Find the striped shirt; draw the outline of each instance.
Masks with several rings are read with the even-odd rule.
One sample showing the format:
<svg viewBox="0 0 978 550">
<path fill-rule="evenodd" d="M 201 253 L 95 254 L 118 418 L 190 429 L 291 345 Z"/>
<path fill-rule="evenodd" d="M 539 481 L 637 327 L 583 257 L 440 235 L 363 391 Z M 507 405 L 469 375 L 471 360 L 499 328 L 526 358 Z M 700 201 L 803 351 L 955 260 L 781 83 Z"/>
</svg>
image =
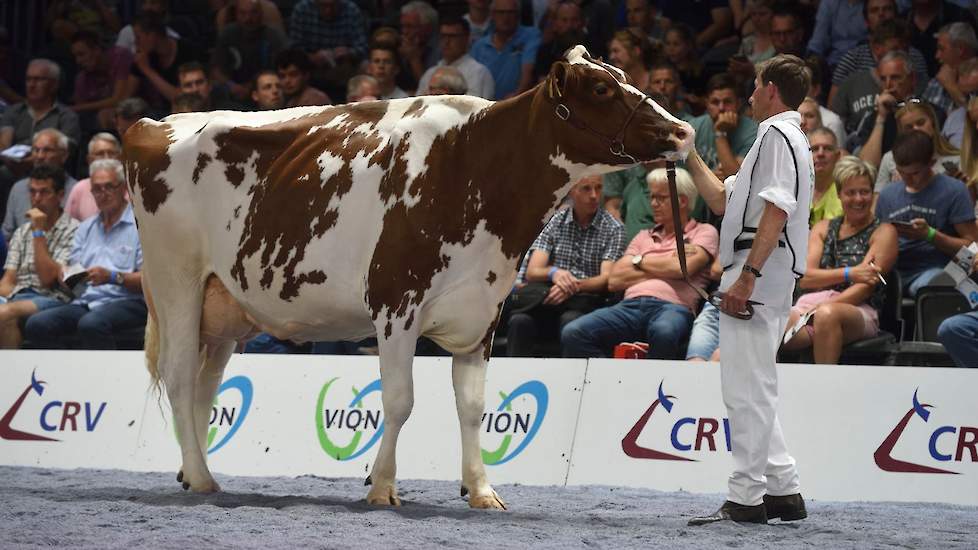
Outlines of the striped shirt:
<svg viewBox="0 0 978 550">
<path fill-rule="evenodd" d="M 920 97 L 928 102 L 936 108 L 940 109 L 939 114 L 940 115 L 942 110 L 944 114 L 948 113 L 956 107 L 956 105 L 951 97 L 946 91 L 941 83 L 936 78 L 932 78 L 928 82 Z"/>
<path fill-rule="evenodd" d="M 67 302 L 72 298 L 59 284 L 52 288 L 47 288 L 42 285 L 35 266 L 32 230 L 31 224 L 28 222 L 17 228 L 12 237 L 4 270 L 16 270 L 15 284 L 11 296 L 24 289 L 32 289 L 43 295 Z M 67 265 L 78 223 L 66 213 L 62 213 L 51 229 L 45 233 L 49 254 L 54 261 L 62 265 Z"/>
<path fill-rule="evenodd" d="M 864 69 L 877 67 L 877 61 L 873 56 L 868 44 L 862 44 L 852 49 L 841 58 L 832 76 L 833 85 L 841 85 L 851 74 Z M 918 83 L 926 82 L 928 78 L 926 61 L 919 50 L 911 47 L 908 54 L 917 78 Z"/>
<path fill-rule="evenodd" d="M 290 21 L 290 37 L 294 46 L 307 51 L 316 51 L 322 49 L 330 49 L 342 46 L 352 49 L 355 56 L 365 59 L 368 49 L 365 21 L 358 6 L 349 0 L 338 0 L 338 13 L 333 20 L 325 21 L 321 17 L 315 0 L 303 0 L 293 8 Z"/>
<path fill-rule="evenodd" d="M 567 270 L 579 280 L 599 276 L 603 261 L 615 261 L 621 257 L 625 245 L 623 226 L 606 211 L 600 208 L 589 225 L 583 228 L 574 220 L 573 208 L 566 208 L 553 216 L 531 246 L 529 256 L 535 249 L 548 253 L 548 265 Z M 521 281 L 525 280 L 526 261 L 516 280 Z"/>
</svg>

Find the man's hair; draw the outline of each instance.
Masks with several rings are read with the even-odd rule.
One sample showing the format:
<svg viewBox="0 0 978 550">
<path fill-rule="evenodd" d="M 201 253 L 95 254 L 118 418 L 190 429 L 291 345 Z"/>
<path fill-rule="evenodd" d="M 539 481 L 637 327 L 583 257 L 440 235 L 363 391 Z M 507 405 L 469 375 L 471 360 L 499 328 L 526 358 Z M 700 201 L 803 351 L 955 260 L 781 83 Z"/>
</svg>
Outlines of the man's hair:
<svg viewBox="0 0 978 550">
<path fill-rule="evenodd" d="M 796 30 L 803 27 L 803 22 L 801 16 L 795 3 L 787 1 L 775 2 L 771 8 L 772 12 L 772 17 L 791 17 L 793 21 Z"/>
<path fill-rule="evenodd" d="M 313 66 L 308 56 L 303 50 L 297 48 L 285 49 L 277 55 L 275 59 L 275 68 L 278 70 L 283 70 L 293 65 L 302 73 L 308 74 L 312 72 Z"/>
<path fill-rule="evenodd" d="M 400 14 L 417 13 L 423 23 L 430 25 L 436 29 L 438 25 L 438 13 L 432 5 L 422 0 L 412 0 L 401 7 Z"/>
<path fill-rule="evenodd" d="M 35 65 L 42 66 L 47 72 L 49 77 L 53 79 L 56 83 L 60 83 L 61 73 L 61 67 L 55 62 L 46 58 L 34 58 L 28 63 L 28 67 Z"/>
<path fill-rule="evenodd" d="M 919 164 L 930 166 L 933 160 L 934 150 L 933 139 L 925 133 L 919 130 L 911 130 L 897 136 L 892 151 L 895 163 L 898 167 Z"/>
<path fill-rule="evenodd" d="M 181 93 L 174 97 L 172 104 L 172 109 L 174 113 L 199 112 L 206 111 L 207 105 L 206 100 L 196 93 Z"/>
<path fill-rule="evenodd" d="M 875 44 L 881 44 L 889 40 L 896 39 L 905 44 L 909 42 L 910 38 L 910 33 L 908 25 L 905 21 L 898 19 L 892 19 L 880 23 L 872 32 L 870 39 L 870 43 Z"/>
<path fill-rule="evenodd" d="M 138 27 L 144 32 L 163 37 L 167 36 L 166 26 L 163 18 L 159 13 L 142 11 L 133 18 L 132 27 Z"/>
<path fill-rule="evenodd" d="M 452 26 L 461 26 L 466 34 L 471 34 L 471 27 L 468 21 L 461 17 L 452 16 L 443 18 L 439 22 L 439 27 Z"/>
<path fill-rule="evenodd" d="M 276 70 L 266 68 L 261 70 L 255 75 L 250 84 L 250 91 L 255 91 L 258 87 L 258 83 L 259 79 L 263 76 L 273 76 L 278 77 L 278 74 Z"/>
<path fill-rule="evenodd" d="M 762 84 L 769 82 L 776 86 L 782 102 L 792 110 L 796 110 L 807 95 L 811 82 L 810 71 L 803 60 L 792 54 L 780 54 L 758 64 L 757 73 Z"/>
<path fill-rule="evenodd" d="M 677 84 L 681 84 L 681 77 L 677 68 L 673 64 L 666 61 L 660 61 L 655 63 L 650 67 L 649 72 L 651 75 L 651 72 L 659 70 L 667 70 L 671 72 L 673 76 L 677 80 Z"/>
<path fill-rule="evenodd" d="M 863 3 L 862 12 L 864 20 L 868 20 L 868 14 L 869 0 L 865 0 Z M 897 7 L 895 0 L 889 0 L 889 3 L 894 7 L 894 11 L 896 11 Z"/>
<path fill-rule="evenodd" d="M 832 142 L 838 147 L 838 138 L 834 132 L 826 127 L 822 126 L 823 127 L 816 128 L 808 132 L 809 139 L 816 135 L 824 135 L 830 137 Z M 805 99 L 811 99 L 810 97 Z"/>
<path fill-rule="evenodd" d="M 71 42 L 72 44 L 79 43 L 83 43 L 87 46 L 94 49 L 102 49 L 103 47 L 100 37 L 96 33 L 86 30 L 80 30 L 72 36 Z"/>
<path fill-rule="evenodd" d="M 190 61 L 182 64 L 178 66 L 177 70 L 178 74 L 178 79 L 182 78 L 185 74 L 198 71 L 203 73 L 205 76 L 205 78 L 208 78 L 207 71 L 204 66 L 204 65 L 197 61 Z"/>
<path fill-rule="evenodd" d="M 103 141 L 111 143 L 116 149 L 121 151 L 121 145 L 118 139 L 113 134 L 106 132 L 99 132 L 92 136 L 89 141 L 87 149 L 89 154 L 91 155 L 94 144 L 98 141 Z"/>
<path fill-rule="evenodd" d="M 60 150 L 67 152 L 69 148 L 70 141 L 66 134 L 55 128 L 45 128 L 34 133 L 32 137 L 32 144 L 40 137 L 44 135 L 48 135 L 54 138 L 57 146 Z"/>
<path fill-rule="evenodd" d="M 876 168 L 871 164 L 853 155 L 846 155 L 839 159 L 833 171 L 833 180 L 840 191 L 845 183 L 855 177 L 867 177 L 872 188 L 876 179 Z"/>
<path fill-rule="evenodd" d="M 28 178 L 35 180 L 52 180 L 54 192 L 63 191 L 65 187 L 65 173 L 63 167 L 56 166 L 49 164 L 38 164 L 32 168 Z"/>
<path fill-rule="evenodd" d="M 882 56 L 878 63 L 877 68 L 885 62 L 891 62 L 889 61 L 899 60 L 903 62 L 907 75 L 914 75 L 914 69 L 912 61 L 908 54 L 904 51 L 900 50 L 893 50 Z"/>
<path fill-rule="evenodd" d="M 676 188 L 679 194 L 688 198 L 688 208 L 691 212 L 698 197 L 698 191 L 688 171 L 682 168 L 676 168 Z M 647 186 L 653 182 L 668 182 L 667 170 L 664 168 L 657 168 L 649 172 L 645 179 Z"/>
<path fill-rule="evenodd" d="M 147 116 L 149 111 L 149 106 L 147 102 L 141 98 L 137 97 L 130 97 L 119 102 L 115 109 L 115 114 L 126 119 L 132 119 L 141 118 Z"/>
<path fill-rule="evenodd" d="M 348 101 L 352 98 L 358 95 L 359 90 L 364 83 L 372 81 L 375 86 L 379 86 L 379 85 L 375 77 L 365 74 L 360 74 L 351 77 L 347 83 L 347 94 L 346 96 Z"/>
<path fill-rule="evenodd" d="M 957 47 L 963 47 L 967 49 L 974 55 L 978 50 L 978 38 L 972 26 L 964 22 L 953 22 L 941 28 L 938 34 L 946 34 L 950 42 Z"/>
<path fill-rule="evenodd" d="M 452 95 L 463 95 L 467 93 L 468 87 L 466 80 L 460 71 L 453 67 L 447 66 L 443 66 L 436 69 L 433 73 L 428 88 L 435 87 L 437 81 L 438 87 L 444 88 Z"/>
<path fill-rule="evenodd" d="M 715 91 L 729 89 L 733 91 L 739 98 L 737 81 L 729 73 L 720 73 L 713 76 L 708 80 L 706 88 L 707 95 L 711 94 Z"/>
<path fill-rule="evenodd" d="M 93 174 L 98 171 L 108 171 L 114 173 L 117 178 L 117 182 L 126 182 L 124 166 L 118 159 L 99 159 L 92 162 L 89 168 L 89 173 Z"/>
<path fill-rule="evenodd" d="M 368 53 L 368 63 L 371 56 L 374 51 L 384 51 L 390 53 L 393 59 L 394 67 L 400 67 L 400 62 L 401 62 L 399 53 L 396 48 L 392 48 L 387 45 L 383 44 L 375 44 L 370 47 Z"/>
</svg>

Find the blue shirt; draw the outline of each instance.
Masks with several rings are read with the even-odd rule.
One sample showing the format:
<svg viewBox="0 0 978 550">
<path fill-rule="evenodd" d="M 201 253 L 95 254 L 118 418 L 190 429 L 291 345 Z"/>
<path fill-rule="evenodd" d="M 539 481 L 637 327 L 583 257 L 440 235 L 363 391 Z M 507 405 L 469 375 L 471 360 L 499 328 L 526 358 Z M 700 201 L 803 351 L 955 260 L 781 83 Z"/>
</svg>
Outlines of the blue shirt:
<svg viewBox="0 0 978 550">
<path fill-rule="evenodd" d="M 516 32 L 499 52 L 492 43 L 493 35 L 488 33 L 472 45 L 470 56 L 488 68 L 493 77 L 495 84 L 495 99 L 499 100 L 516 91 L 520 81 L 522 67 L 526 65 L 534 66 L 541 38 L 538 30 L 532 27 L 520 26 Z"/>
<path fill-rule="evenodd" d="M 867 29 L 863 15 L 863 1 L 837 0 L 820 0 L 813 33 L 808 45 L 808 50 L 826 58 L 829 65 L 834 66 L 839 62 L 843 55 L 867 39 Z"/>
<path fill-rule="evenodd" d="M 888 185 L 880 192 L 876 209 L 877 217 L 884 222 L 896 220 L 908 222 L 916 218 L 923 218 L 932 227 L 943 233 L 956 237 L 960 236 L 952 225 L 967 222 L 974 223 L 975 215 L 970 195 L 963 183 L 946 175 L 937 174 L 926 188 L 916 193 L 910 193 L 902 183 Z M 896 268 L 902 272 L 914 273 L 926 268 L 942 267 L 951 259 L 926 240 L 912 240 L 899 237 L 899 253 Z"/>
<path fill-rule="evenodd" d="M 71 264 L 80 264 L 87 268 L 99 266 L 112 271 L 127 273 L 140 271 L 142 263 L 142 252 L 132 207 L 128 205 L 120 218 L 106 233 L 100 213 L 81 223 L 76 232 L 70 259 Z M 90 285 L 72 304 L 87 304 L 92 310 L 118 299 L 142 299 L 142 294 L 131 292 L 123 286 L 110 283 L 99 285 Z"/>
</svg>

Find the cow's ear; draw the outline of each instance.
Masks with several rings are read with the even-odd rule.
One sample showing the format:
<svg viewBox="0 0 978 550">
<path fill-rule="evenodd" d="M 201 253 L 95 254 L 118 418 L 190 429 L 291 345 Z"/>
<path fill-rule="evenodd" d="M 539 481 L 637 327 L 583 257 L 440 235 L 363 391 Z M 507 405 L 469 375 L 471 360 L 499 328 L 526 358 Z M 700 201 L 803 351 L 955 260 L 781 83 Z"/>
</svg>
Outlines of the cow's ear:
<svg viewBox="0 0 978 550">
<path fill-rule="evenodd" d="M 562 98 L 566 88 L 568 76 L 570 69 L 570 65 L 565 62 L 557 61 L 552 67 L 547 82 L 548 95 L 552 99 Z"/>
</svg>

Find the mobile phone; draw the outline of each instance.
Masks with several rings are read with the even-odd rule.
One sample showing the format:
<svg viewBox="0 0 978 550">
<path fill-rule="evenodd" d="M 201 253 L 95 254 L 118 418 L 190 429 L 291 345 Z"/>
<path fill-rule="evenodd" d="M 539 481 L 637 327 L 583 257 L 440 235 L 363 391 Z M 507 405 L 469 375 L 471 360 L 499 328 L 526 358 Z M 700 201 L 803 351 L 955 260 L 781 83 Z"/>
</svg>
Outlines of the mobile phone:
<svg viewBox="0 0 978 550">
<path fill-rule="evenodd" d="M 954 174 L 958 173 L 959 169 L 959 165 L 951 161 L 946 161 L 941 164 L 944 168 L 946 174 Z"/>
<path fill-rule="evenodd" d="M 914 225 L 910 222 L 901 220 L 889 220 L 888 224 L 889 223 L 890 223 L 894 225 L 906 227 L 911 227 Z"/>
</svg>

